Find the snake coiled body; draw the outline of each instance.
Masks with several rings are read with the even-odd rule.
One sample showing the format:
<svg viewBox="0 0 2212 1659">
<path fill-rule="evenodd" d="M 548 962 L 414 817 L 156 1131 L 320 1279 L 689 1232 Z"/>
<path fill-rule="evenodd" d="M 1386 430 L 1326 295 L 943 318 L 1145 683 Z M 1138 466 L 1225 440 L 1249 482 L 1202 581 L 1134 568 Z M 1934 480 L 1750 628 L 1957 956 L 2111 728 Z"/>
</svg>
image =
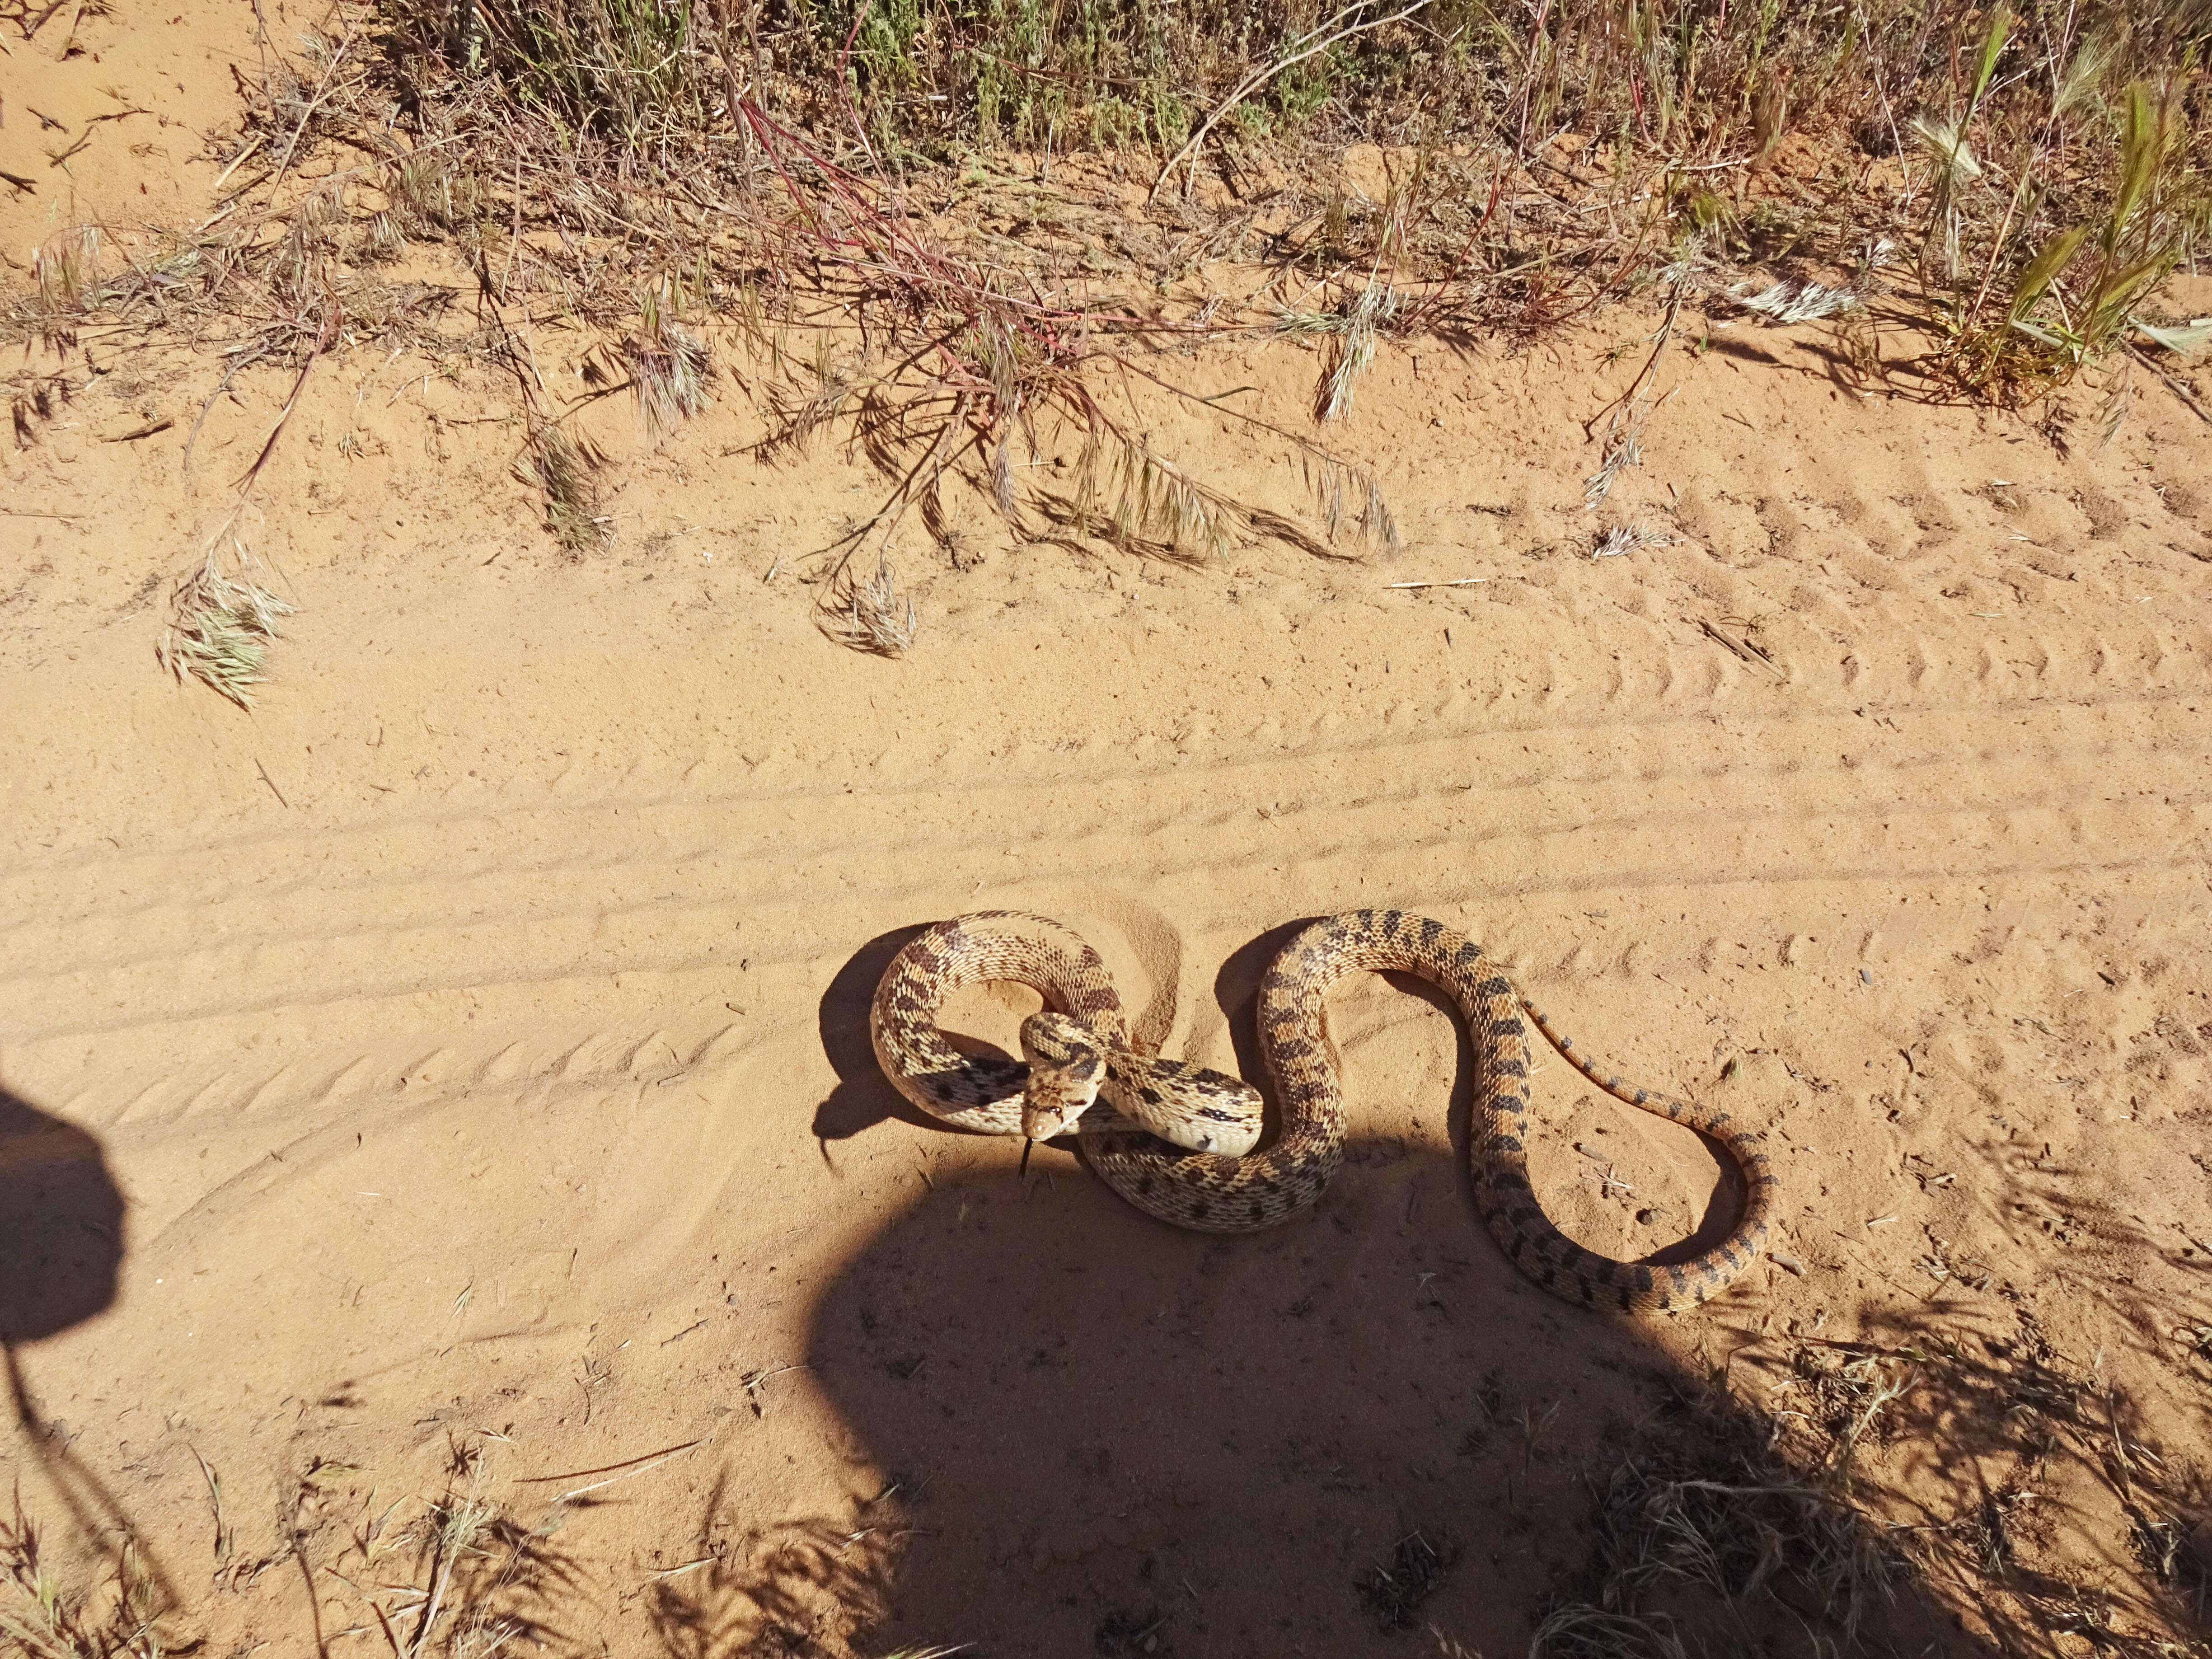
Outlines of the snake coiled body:
<svg viewBox="0 0 2212 1659">
<path fill-rule="evenodd" d="M 1330 988 L 1355 969 L 1410 971 L 1443 989 L 1468 1023 L 1478 1066 L 1476 1108 L 1469 1146 L 1475 1202 L 1486 1226 L 1516 1268 L 1544 1289 L 1583 1306 L 1632 1313 L 1696 1305 L 1735 1282 L 1765 1248 L 1777 1181 L 1756 1139 L 1727 1115 L 1633 1086 L 1600 1071 L 1487 961 L 1480 947 L 1438 921 L 1401 911 L 1365 909 L 1334 915 L 1302 929 L 1271 965 L 1259 995 L 1259 1036 L 1281 1109 L 1281 1131 L 1272 1145 L 1242 1157 L 1182 1150 L 1159 1139 L 1143 1121 L 1151 1095 L 1224 1120 L 1249 1110 L 1249 1088 L 1233 1079 L 1142 1056 L 1132 1048 L 1123 1009 L 1103 962 L 1079 936 L 1050 919 L 1015 912 L 984 912 L 933 926 L 902 950 L 884 974 L 871 1010 L 872 1035 L 879 1062 L 895 1088 L 924 1110 L 963 1127 L 999 1133 L 1024 1133 L 1027 1064 L 954 1052 L 937 1028 L 937 1010 L 958 985 L 1006 980 L 1033 987 L 1054 1009 L 1096 1036 L 1109 1079 L 1103 1100 L 1076 1120 L 1085 1158 L 1103 1180 L 1140 1210 L 1174 1224 L 1218 1234 L 1268 1229 L 1316 1203 L 1341 1161 L 1348 1124 L 1336 1061 L 1324 1030 L 1324 999 Z M 1529 1021 L 1567 1060 L 1611 1096 L 1718 1140 L 1742 1171 L 1745 1198 L 1737 1224 L 1717 1247 L 1679 1263 L 1621 1263 L 1583 1249 L 1544 1216 L 1529 1183 Z"/>
</svg>

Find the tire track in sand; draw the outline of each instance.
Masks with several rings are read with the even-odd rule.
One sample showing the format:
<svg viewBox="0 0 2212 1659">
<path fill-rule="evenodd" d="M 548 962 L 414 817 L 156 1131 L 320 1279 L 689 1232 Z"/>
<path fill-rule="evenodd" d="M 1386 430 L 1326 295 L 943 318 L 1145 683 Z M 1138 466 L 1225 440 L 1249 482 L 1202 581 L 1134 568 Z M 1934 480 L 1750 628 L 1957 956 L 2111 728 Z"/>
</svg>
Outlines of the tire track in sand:
<svg viewBox="0 0 2212 1659">
<path fill-rule="evenodd" d="M 857 790 L 763 777 L 755 787 L 697 778 L 696 793 L 650 780 L 580 799 L 507 798 L 165 849 L 60 858 L 0 877 L 0 985 L 15 1066 L 169 1071 L 169 1081 L 84 1101 L 94 1121 L 156 1122 L 278 1107 L 406 1071 L 428 1036 L 475 1021 L 450 1052 L 453 1078 L 557 1074 L 540 1017 L 588 1008 L 606 1043 L 638 1045 L 663 1024 L 696 1049 L 733 992 L 785 1020 L 803 1012 L 860 941 L 972 905 L 1030 902 L 1076 885 L 1133 890 L 1199 934 L 1254 933 L 1298 915 L 1359 902 L 1402 902 L 1463 920 L 1499 950 L 1557 960 L 1557 939 L 1511 913 L 1665 893 L 1682 919 L 1666 936 L 1629 947 L 1640 963 L 1710 957 L 1717 924 L 1755 911 L 1768 929 L 1866 942 L 1905 889 L 1979 927 L 1986 894 L 2048 890 L 2083 878 L 2132 887 L 2137 909 L 2176 925 L 2204 913 L 2203 850 L 2212 835 L 2212 720 L 2194 693 L 2169 689 L 2064 698 L 1884 703 L 1741 713 L 1723 707 L 1560 708 L 1533 722 L 1346 722 L 1261 752 L 1264 734 L 1149 763 L 1032 750 L 946 779 L 891 775 Z M 275 1070 L 235 1057 L 288 1027 Z M 2136 780 L 2123 799 L 2106 781 L 2119 768 Z"/>
</svg>

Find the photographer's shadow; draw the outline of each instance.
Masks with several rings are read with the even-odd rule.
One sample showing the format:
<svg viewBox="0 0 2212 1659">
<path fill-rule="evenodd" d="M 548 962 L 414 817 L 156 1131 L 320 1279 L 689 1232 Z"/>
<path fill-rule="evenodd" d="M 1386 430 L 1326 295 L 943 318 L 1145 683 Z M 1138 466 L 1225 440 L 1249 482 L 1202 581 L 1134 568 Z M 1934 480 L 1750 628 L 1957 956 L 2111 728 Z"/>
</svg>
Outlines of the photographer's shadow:
<svg viewBox="0 0 2212 1659">
<path fill-rule="evenodd" d="M 115 1300 L 125 1244 L 126 1206 L 97 1137 L 0 1088 L 0 1352 L 15 1428 L 30 1459 L 44 1471 L 58 1497 L 88 1537 L 131 1536 L 135 1530 L 98 1477 L 82 1465 L 41 1412 L 21 1363 L 22 1346 L 61 1334 L 106 1310 Z M 160 1569 L 141 1548 L 137 1571 L 157 1586 L 165 1606 L 173 1600 Z"/>
<path fill-rule="evenodd" d="M 672 1654 L 827 1651 L 814 1632 L 839 1626 L 877 1647 L 966 1642 L 977 1655 L 1350 1655 L 1404 1652 L 1405 1632 L 1431 1626 L 1471 1652 L 1524 1651 L 1547 1608 L 1601 1595 L 1621 1483 L 1728 1476 L 1761 1462 L 1765 1437 L 1707 1378 L 1661 1350 L 1650 1327 L 1567 1306 L 1520 1277 L 1481 1227 L 1464 1158 L 1476 1062 L 1459 1024 L 1447 1147 L 1436 1137 L 1356 1139 L 1317 1210 L 1255 1237 L 1209 1237 L 1148 1220 L 1090 1176 L 1065 1144 L 1038 1149 L 1024 1178 L 997 1147 L 949 1161 L 824 1291 L 812 1312 L 808 1363 L 855 1448 L 848 1512 L 762 1520 L 739 1500 L 718 1497 L 702 1528 L 712 1539 L 746 1534 L 712 1570 L 659 1591 L 655 1617 Z M 817 1118 L 817 1133 L 863 1132 L 896 1101 L 866 1050 L 866 999 L 903 935 L 891 934 L 860 951 L 823 999 L 822 1025 L 850 1109 Z M 1214 988 L 1248 1077 L 1261 1075 L 1251 1026 L 1257 983 L 1295 923 L 1237 951 Z M 1719 1352 L 1755 1340 L 1759 1297 L 1752 1285 L 1695 1314 Z M 1737 1200 L 1723 1178 L 1695 1233 L 1724 1231 Z M 1393 980 L 1435 1005 L 1431 987 Z"/>
<path fill-rule="evenodd" d="M 0 1089 L 0 1341 L 10 1348 L 58 1334 L 106 1310 L 114 1300 L 124 1249 L 125 1202 L 108 1170 L 102 1146 L 91 1134 Z"/>
</svg>

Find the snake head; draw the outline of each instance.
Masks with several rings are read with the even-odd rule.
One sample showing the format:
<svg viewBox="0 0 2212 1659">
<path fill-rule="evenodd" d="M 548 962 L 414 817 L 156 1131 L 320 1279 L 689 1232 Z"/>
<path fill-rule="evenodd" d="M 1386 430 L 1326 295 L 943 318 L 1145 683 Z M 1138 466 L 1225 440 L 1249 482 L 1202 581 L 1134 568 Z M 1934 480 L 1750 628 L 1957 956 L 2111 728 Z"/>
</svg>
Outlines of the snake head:
<svg viewBox="0 0 2212 1659">
<path fill-rule="evenodd" d="M 1018 1040 L 1030 1069 L 1023 1103 L 1024 1133 L 1034 1140 L 1049 1139 L 1073 1130 L 1078 1118 L 1095 1102 L 1106 1074 L 1106 1058 L 1102 1041 L 1088 1028 L 1066 1015 L 1047 1012 L 1030 1016 L 1022 1024 Z"/>
</svg>

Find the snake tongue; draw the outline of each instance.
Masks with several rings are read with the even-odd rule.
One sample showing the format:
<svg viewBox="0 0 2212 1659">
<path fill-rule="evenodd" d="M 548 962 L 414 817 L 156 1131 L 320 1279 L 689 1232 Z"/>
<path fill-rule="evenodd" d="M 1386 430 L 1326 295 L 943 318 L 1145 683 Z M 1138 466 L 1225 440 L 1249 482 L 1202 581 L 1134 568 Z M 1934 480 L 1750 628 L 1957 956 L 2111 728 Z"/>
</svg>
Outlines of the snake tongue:
<svg viewBox="0 0 2212 1659">
<path fill-rule="evenodd" d="M 1018 1178 L 1025 1176 L 1027 1165 L 1035 1144 L 1034 1138 L 1025 1138 L 1024 1149 L 1018 1174 Z"/>
</svg>

